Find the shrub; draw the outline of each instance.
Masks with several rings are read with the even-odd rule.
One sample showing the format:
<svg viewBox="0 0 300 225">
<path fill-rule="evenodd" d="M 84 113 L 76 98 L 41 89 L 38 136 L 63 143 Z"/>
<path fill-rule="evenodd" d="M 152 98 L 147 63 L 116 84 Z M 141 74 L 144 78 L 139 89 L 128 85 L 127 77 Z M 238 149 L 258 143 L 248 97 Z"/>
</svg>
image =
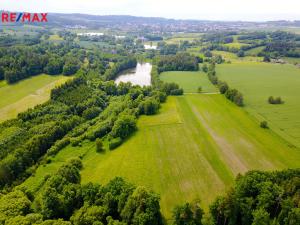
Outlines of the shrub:
<svg viewBox="0 0 300 225">
<path fill-rule="evenodd" d="M 265 129 L 269 128 L 268 127 L 267 121 L 263 121 L 260 123 L 260 127 Z"/>
<path fill-rule="evenodd" d="M 197 91 L 199 92 L 197 93 L 201 93 L 202 92 L 202 88 L 203 87 L 199 86 Z"/>
<path fill-rule="evenodd" d="M 177 89 L 174 89 L 170 91 L 170 95 L 178 96 L 179 95 L 183 95 L 183 89 L 181 88 Z"/>
<path fill-rule="evenodd" d="M 70 139 L 71 144 L 73 147 L 80 146 L 81 140 L 81 138 L 79 137 L 75 137 Z"/>
<path fill-rule="evenodd" d="M 281 98 L 282 97 L 273 98 L 275 97 L 271 96 L 268 98 L 268 102 L 271 104 L 283 104 L 284 103 Z"/>
<path fill-rule="evenodd" d="M 116 137 L 118 138 L 111 139 L 109 143 L 109 149 L 112 150 L 116 148 L 122 144 L 122 139 L 120 137 Z"/>
</svg>

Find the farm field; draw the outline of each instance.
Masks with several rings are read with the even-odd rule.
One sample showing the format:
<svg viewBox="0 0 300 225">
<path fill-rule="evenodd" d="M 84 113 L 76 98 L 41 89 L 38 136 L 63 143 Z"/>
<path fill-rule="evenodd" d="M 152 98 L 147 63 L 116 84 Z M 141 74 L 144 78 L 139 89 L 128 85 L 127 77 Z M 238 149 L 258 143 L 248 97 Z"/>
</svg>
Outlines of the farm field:
<svg viewBox="0 0 300 225">
<path fill-rule="evenodd" d="M 231 87 L 236 88 L 243 93 L 245 102 L 245 109 L 259 120 L 267 120 L 271 128 L 291 143 L 299 148 L 300 146 L 300 121 L 299 117 L 300 111 L 300 106 L 299 99 L 300 91 L 299 87 L 300 83 L 300 70 L 296 67 L 292 65 L 285 65 L 261 63 L 249 62 L 242 62 L 238 63 L 217 65 L 217 74 L 220 79 L 227 82 Z M 274 105 L 268 104 L 267 100 L 269 96 L 280 97 L 286 102 L 281 105 Z"/>
<path fill-rule="evenodd" d="M 67 81 L 71 77 L 59 76 L 52 76 L 44 74 L 36 76 L 21 81 L 17 83 L 12 85 L 8 85 L 5 83 L 0 83 L 0 96 L 6 96 L 0 99 L 0 122 L 9 119 L 16 117 L 18 113 L 22 112 L 29 108 L 31 108 L 48 100 L 50 96 L 50 92 L 54 87 Z"/>
<path fill-rule="evenodd" d="M 230 103 L 220 94 L 209 95 L 205 94 L 189 94 L 179 97 L 169 97 L 167 103 L 163 104 L 159 114 L 152 116 L 142 116 L 138 121 L 138 131 L 134 134 L 122 145 L 113 151 L 107 151 L 103 153 L 96 153 L 94 142 L 86 142 L 80 147 L 73 147 L 69 146 L 60 151 L 50 164 L 39 167 L 35 175 L 30 177 L 22 185 L 33 191 L 43 182 L 43 177 L 47 174 L 56 171 L 63 162 L 80 155 L 83 162 L 82 183 L 95 182 L 104 184 L 116 176 L 121 176 L 136 184 L 145 186 L 159 193 L 161 197 L 161 207 L 163 214 L 169 219 L 171 215 L 171 209 L 177 204 L 192 200 L 197 197 L 202 200 L 203 207 L 207 210 L 210 202 L 218 195 L 222 193 L 232 185 L 235 177 L 238 173 L 243 173 L 251 169 L 259 169 L 266 170 L 298 167 L 299 163 L 300 152 L 288 146 L 286 142 L 271 131 L 259 128 L 258 123 L 243 110 Z"/>
<path fill-rule="evenodd" d="M 178 83 L 180 87 L 184 89 L 185 92 L 192 93 L 196 93 L 199 86 L 203 87 L 202 88 L 202 92 L 217 92 L 217 90 L 215 86 L 211 84 L 211 83 L 208 79 L 206 74 L 203 72 L 199 71 L 195 72 L 177 71 L 173 71 L 171 72 L 164 72 L 160 74 L 160 79 L 165 82 L 173 82 Z"/>
</svg>

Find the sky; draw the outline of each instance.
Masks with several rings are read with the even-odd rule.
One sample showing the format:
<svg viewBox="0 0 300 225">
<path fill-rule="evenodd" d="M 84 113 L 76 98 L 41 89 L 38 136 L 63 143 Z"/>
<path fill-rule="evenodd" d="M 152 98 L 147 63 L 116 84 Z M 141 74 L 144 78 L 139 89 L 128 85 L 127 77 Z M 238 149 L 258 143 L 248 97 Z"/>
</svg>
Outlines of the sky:
<svg viewBox="0 0 300 225">
<path fill-rule="evenodd" d="M 127 15 L 151 17 L 161 17 L 179 19 L 219 20 L 234 21 L 238 20 L 249 21 L 291 20 L 300 20 L 300 0 L 213 0 L 0 0 L 0 10 L 2 9 L 11 11 L 40 12 L 78 13 L 101 15 Z"/>
</svg>

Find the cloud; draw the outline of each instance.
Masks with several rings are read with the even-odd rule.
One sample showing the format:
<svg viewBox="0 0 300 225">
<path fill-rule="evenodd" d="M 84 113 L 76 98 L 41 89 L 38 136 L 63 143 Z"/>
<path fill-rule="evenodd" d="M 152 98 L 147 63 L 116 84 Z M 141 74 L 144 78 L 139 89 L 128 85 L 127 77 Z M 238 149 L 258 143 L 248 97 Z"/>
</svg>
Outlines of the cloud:
<svg viewBox="0 0 300 225">
<path fill-rule="evenodd" d="M 20 11 L 49 12 L 84 13 L 90 14 L 107 15 L 117 14 L 127 15 L 164 17 L 173 18 L 196 19 L 232 20 L 259 20 L 282 19 L 300 19 L 300 0 L 294 0 L 277 1 L 273 0 L 179 0 L 105 0 L 21 0 L 1 0 L 0 4 L 0 8 L 9 10 Z"/>
</svg>

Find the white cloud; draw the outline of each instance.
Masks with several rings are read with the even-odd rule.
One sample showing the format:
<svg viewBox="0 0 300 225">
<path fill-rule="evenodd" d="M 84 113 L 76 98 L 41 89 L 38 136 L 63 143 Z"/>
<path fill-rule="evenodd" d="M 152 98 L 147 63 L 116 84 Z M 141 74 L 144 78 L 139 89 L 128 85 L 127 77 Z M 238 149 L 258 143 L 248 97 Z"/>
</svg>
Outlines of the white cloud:
<svg viewBox="0 0 300 225">
<path fill-rule="evenodd" d="M 285 19 L 296 19 L 300 20 L 300 0 L 287 0 L 283 1 L 271 0 L 25 0 L 1 0 L 0 5 L 0 9 L 19 11 L 55 12 L 82 13 L 104 15 L 121 14 L 141 16 L 157 16 L 170 18 L 199 19 L 226 20 L 262 20 Z"/>
</svg>

